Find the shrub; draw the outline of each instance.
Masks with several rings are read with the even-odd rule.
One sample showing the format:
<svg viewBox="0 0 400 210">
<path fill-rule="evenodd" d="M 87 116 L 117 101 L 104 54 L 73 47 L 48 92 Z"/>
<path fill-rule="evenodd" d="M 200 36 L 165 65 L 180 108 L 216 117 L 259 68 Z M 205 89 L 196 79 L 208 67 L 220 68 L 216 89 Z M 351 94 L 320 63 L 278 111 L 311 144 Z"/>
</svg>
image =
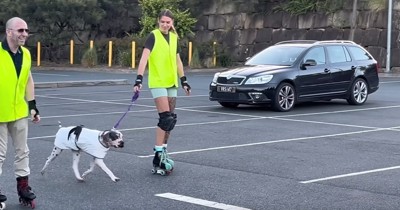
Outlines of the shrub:
<svg viewBox="0 0 400 210">
<path fill-rule="evenodd" d="M 82 58 L 81 62 L 84 67 L 93 67 L 97 65 L 98 63 L 98 58 L 96 49 L 94 47 L 86 50 L 83 55 Z"/>
</svg>

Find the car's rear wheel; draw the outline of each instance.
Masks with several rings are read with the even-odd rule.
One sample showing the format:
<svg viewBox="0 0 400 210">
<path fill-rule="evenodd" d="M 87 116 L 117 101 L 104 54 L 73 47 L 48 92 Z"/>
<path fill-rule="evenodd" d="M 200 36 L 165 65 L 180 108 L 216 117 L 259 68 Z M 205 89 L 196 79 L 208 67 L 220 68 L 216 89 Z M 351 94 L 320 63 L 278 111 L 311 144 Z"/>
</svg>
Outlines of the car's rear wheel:
<svg viewBox="0 0 400 210">
<path fill-rule="evenodd" d="M 349 97 L 347 100 L 348 103 L 352 105 L 360 105 L 365 103 L 368 97 L 368 85 L 365 80 L 361 78 L 357 78 L 353 83 L 351 87 Z"/>
<path fill-rule="evenodd" d="M 238 107 L 239 104 L 238 103 L 228 102 L 219 102 L 220 105 L 227 108 L 234 108 Z"/>
<path fill-rule="evenodd" d="M 277 88 L 275 94 L 275 95 L 272 101 L 272 108 L 276 111 L 285 112 L 289 111 L 294 108 L 295 103 L 296 95 L 294 87 L 291 84 L 287 83 L 281 83 Z"/>
</svg>

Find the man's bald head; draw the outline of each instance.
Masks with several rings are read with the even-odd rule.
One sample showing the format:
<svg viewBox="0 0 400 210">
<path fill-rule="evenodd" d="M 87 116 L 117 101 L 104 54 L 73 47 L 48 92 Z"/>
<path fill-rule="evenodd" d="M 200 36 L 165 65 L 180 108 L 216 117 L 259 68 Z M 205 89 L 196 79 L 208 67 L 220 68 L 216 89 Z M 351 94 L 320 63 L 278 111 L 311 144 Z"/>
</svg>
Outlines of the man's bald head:
<svg viewBox="0 0 400 210">
<path fill-rule="evenodd" d="M 21 22 L 25 24 L 26 26 L 26 22 L 21 18 L 17 17 L 14 17 L 10 19 L 6 22 L 6 29 L 13 29 L 14 27 L 17 23 L 21 23 Z"/>
</svg>

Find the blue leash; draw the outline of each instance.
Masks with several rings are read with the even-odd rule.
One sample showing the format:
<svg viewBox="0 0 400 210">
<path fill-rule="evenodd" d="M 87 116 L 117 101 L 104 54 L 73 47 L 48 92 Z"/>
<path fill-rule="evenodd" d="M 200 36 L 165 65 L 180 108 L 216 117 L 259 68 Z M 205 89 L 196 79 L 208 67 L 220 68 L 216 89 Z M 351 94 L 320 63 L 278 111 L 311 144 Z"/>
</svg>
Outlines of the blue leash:
<svg viewBox="0 0 400 210">
<path fill-rule="evenodd" d="M 128 109 L 122 116 L 114 126 L 113 129 L 116 129 L 119 125 L 122 120 L 130 110 L 133 105 L 138 98 L 139 96 L 139 91 L 136 91 L 138 92 L 134 92 L 136 93 L 132 96 L 131 103 L 128 108 Z"/>
</svg>

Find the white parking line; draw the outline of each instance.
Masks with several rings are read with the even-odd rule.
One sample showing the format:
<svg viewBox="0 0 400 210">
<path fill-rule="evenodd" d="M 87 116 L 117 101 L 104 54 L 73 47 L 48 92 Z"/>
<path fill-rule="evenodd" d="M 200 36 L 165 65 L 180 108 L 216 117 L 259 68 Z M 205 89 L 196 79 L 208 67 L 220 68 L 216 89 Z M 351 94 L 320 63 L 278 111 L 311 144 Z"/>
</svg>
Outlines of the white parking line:
<svg viewBox="0 0 400 210">
<path fill-rule="evenodd" d="M 323 181 L 336 179 L 348 177 L 355 176 L 372 173 L 384 171 L 398 169 L 400 169 L 400 166 L 392 166 L 394 167 L 390 167 L 384 168 L 376 169 L 365 171 L 351 173 L 339 175 L 322 178 L 305 181 L 301 181 L 300 183 L 306 184 L 311 183 Z"/>
<path fill-rule="evenodd" d="M 70 75 L 59 74 L 55 74 L 41 73 L 31 73 L 34 75 L 44 75 L 57 76 L 66 77 L 70 77 Z"/>
<path fill-rule="evenodd" d="M 217 209 L 230 210 L 249 210 L 251 209 L 230 205 L 224 204 L 206 200 L 190 197 L 176 194 L 170 193 L 163 193 L 161 194 L 155 194 L 155 196 L 184 202 L 208 207 Z"/>
<path fill-rule="evenodd" d="M 375 132 L 385 130 L 391 130 L 394 128 L 378 128 L 376 129 L 375 129 L 360 131 L 333 134 L 323 135 L 318 136 L 304 137 L 277 140 L 260 142 L 244 144 L 232 145 L 227 146 L 215 147 L 200 149 L 182 151 L 174 152 L 170 152 L 168 153 L 169 155 L 180 154 L 198 152 L 217 150 L 232 148 L 246 147 L 258 145 L 274 144 L 276 143 L 289 142 L 298 141 L 313 140 L 323 138 L 341 136 L 357 134 Z M 150 154 L 152 155 L 138 156 L 140 158 L 144 158 L 153 157 L 154 155 L 155 154 Z"/>
</svg>

